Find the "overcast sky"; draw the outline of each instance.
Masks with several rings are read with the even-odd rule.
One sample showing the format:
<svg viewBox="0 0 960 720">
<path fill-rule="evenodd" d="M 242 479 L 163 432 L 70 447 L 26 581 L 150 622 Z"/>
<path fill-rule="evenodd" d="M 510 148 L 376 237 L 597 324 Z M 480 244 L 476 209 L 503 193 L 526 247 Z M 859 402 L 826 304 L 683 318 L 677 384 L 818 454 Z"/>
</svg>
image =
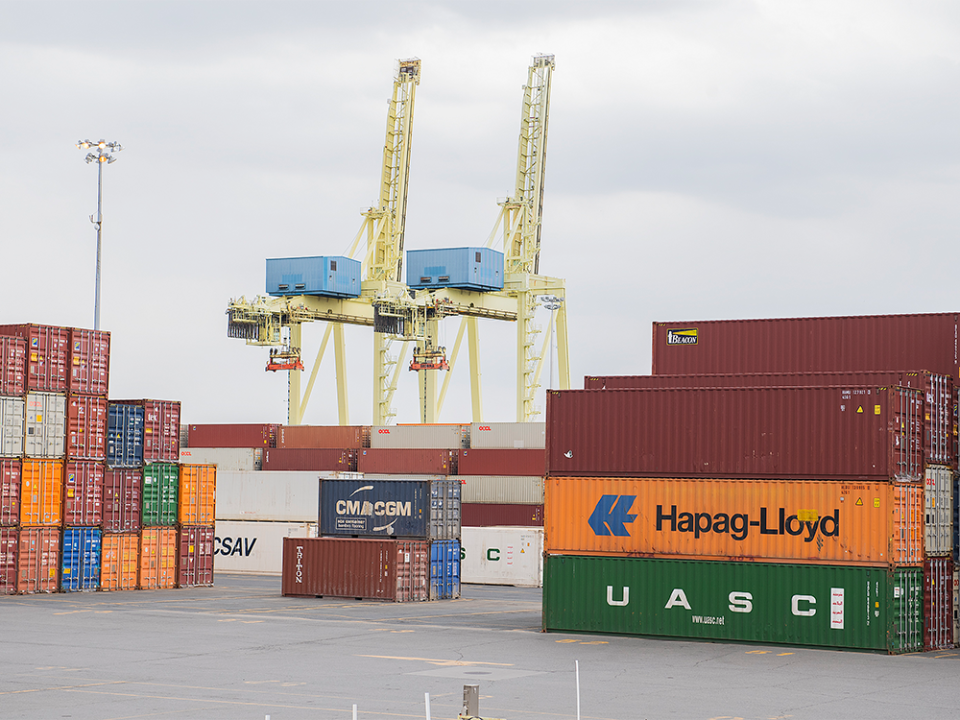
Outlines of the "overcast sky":
<svg viewBox="0 0 960 720">
<path fill-rule="evenodd" d="M 0 169 L 0 234 L 3 250 L 0 322 L 94 326 L 96 169 L 73 144 L 87 138 L 121 142 L 125 150 L 104 171 L 101 327 L 112 332 L 111 397 L 181 399 L 184 422 L 285 422 L 286 374 L 263 372 L 268 352 L 225 337 L 228 300 L 265 292 L 265 257 L 344 254 L 377 194 L 387 106 L 398 58 L 420 57 L 405 248 L 482 246 L 497 216 L 497 200 L 513 192 L 522 89 L 532 55 L 555 53 L 540 270 L 567 282 L 573 387 L 587 374 L 649 373 L 652 321 L 958 311 L 960 148 L 960 3 L 815 1 L 447 2 L 0 2 L 0 132 L 5 150 Z M 485 420 L 515 420 L 515 326 L 481 322 Z M 349 328 L 350 422 L 364 425 L 372 419 L 372 337 L 370 329 Z M 306 416 L 309 424 L 336 423 L 333 357 L 325 358 Z M 465 356 L 439 419 L 444 422 L 471 421 Z M 394 402 L 399 422 L 418 422 L 415 373 L 406 373 Z M 305 360 L 311 365 L 324 328 L 305 326 Z M 453 346 L 457 320 L 442 325 L 441 342 Z"/>
</svg>

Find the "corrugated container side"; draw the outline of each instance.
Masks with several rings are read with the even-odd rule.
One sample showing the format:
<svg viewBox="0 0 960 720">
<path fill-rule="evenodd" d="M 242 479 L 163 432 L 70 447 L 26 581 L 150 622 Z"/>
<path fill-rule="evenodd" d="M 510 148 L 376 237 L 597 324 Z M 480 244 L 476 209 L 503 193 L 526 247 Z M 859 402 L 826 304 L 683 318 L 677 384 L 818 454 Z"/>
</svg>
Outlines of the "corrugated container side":
<svg viewBox="0 0 960 720">
<path fill-rule="evenodd" d="M 264 470 L 273 471 L 298 471 L 355 472 L 357 468 L 357 451 L 346 449 L 312 448 L 270 448 L 262 450 L 263 458 L 262 465 Z"/>
<path fill-rule="evenodd" d="M 103 527 L 106 532 L 139 532 L 142 525 L 143 471 L 139 469 L 108 469 L 104 472 L 103 511 Z"/>
<path fill-rule="evenodd" d="M 107 591 L 135 590 L 137 586 L 139 563 L 139 548 L 140 538 L 139 533 L 103 533 L 101 540 L 102 555 L 101 560 L 101 577 L 100 590 Z"/>
<path fill-rule="evenodd" d="M 951 556 L 953 552 L 953 521 L 954 509 L 953 504 L 954 474 L 950 467 L 928 465 L 925 474 L 925 534 L 924 551 L 929 556 Z"/>
<path fill-rule="evenodd" d="M 20 520 L 21 465 L 21 460 L 9 458 L 0 458 L 0 526 L 11 526 L 19 524 Z"/>
<path fill-rule="evenodd" d="M 960 646 L 960 571 L 955 564 L 954 568 L 953 583 L 953 611 L 954 641 L 955 645 Z"/>
<path fill-rule="evenodd" d="M 95 591 L 99 587 L 101 571 L 101 532 L 99 528 L 85 527 L 69 527 L 63 529 L 63 539 L 61 559 L 61 588 L 62 592 L 85 591 Z"/>
<path fill-rule="evenodd" d="M 457 473 L 457 451 L 448 449 L 426 448 L 371 448 L 358 450 L 356 468 L 357 472 L 380 474 L 426 474 L 449 475 Z"/>
<path fill-rule="evenodd" d="M 153 589 L 167 589 L 176 587 L 177 573 L 177 532 L 175 527 L 144 527 L 141 532 L 140 539 L 140 555 L 138 577 L 138 589 L 144 590 Z"/>
<path fill-rule="evenodd" d="M 219 471 L 217 475 L 216 500 L 216 520 L 304 522 L 318 522 L 321 472 L 271 471 L 241 471 L 227 472 Z"/>
<path fill-rule="evenodd" d="M 33 324 L 0 326 L 0 335 L 11 335 L 24 339 L 27 345 L 26 366 L 27 379 L 26 384 L 27 391 L 36 391 L 61 393 L 67 390 L 69 373 L 68 366 L 70 349 L 68 328 Z"/>
<path fill-rule="evenodd" d="M 951 557 L 927 558 L 924 565 L 924 650 L 939 650 L 954 647 L 953 609 L 954 607 L 953 586 L 954 564 Z"/>
<path fill-rule="evenodd" d="M 430 483 L 430 523 L 429 537 L 435 541 L 447 541 L 460 538 L 462 525 L 462 490 L 461 485 L 457 480 L 450 478 L 439 478 Z"/>
<path fill-rule="evenodd" d="M 62 498 L 64 465 L 62 461 L 48 460 L 24 459 L 21 467 L 20 524 L 24 526 L 56 526 L 62 523 Z"/>
<path fill-rule="evenodd" d="M 105 461 L 106 449 L 108 426 L 108 402 L 106 398 L 97 396 L 71 394 L 67 397 L 66 408 L 66 428 L 65 451 L 67 460 L 84 460 Z"/>
<path fill-rule="evenodd" d="M 68 388 L 71 392 L 107 396 L 109 384 L 110 342 L 110 332 L 70 328 L 70 355 L 68 360 L 70 369 Z"/>
<path fill-rule="evenodd" d="M 286 522 L 252 521 L 223 521 L 217 523 L 215 530 L 214 547 L 214 570 L 218 572 L 280 576 L 282 572 L 282 546 L 284 537 L 307 538 L 315 538 L 319 536 L 318 522 L 291 523 Z"/>
<path fill-rule="evenodd" d="M 923 369 L 955 378 L 959 376 L 957 351 L 958 313 L 834 317 L 672 322 L 653 323 L 653 374 L 856 371 L 888 370 L 892 368 Z"/>
<path fill-rule="evenodd" d="M 918 651 L 923 648 L 923 571 L 919 568 L 894 569 L 847 566 L 771 564 L 635 558 L 546 555 L 543 597 L 543 626 L 545 630 L 658 636 L 876 650 L 898 653 Z"/>
<path fill-rule="evenodd" d="M 533 505 L 517 504 L 462 503 L 462 523 L 464 527 L 488 527 L 501 526 L 540 527 L 544 526 L 544 506 L 540 504 Z"/>
<path fill-rule="evenodd" d="M 18 547 L 20 529 L 14 527 L 0 527 L 0 595 L 17 594 L 17 571 Z"/>
<path fill-rule="evenodd" d="M 549 391 L 547 395 L 548 446 L 547 451 L 547 475 L 566 476 L 783 478 L 802 479 L 920 480 L 923 472 L 922 453 L 921 399 L 919 391 L 906 388 L 779 387 L 775 388 L 728 388 Z"/>
<path fill-rule="evenodd" d="M 93 461 L 69 461 L 65 463 L 63 495 L 63 524 L 73 526 L 99 526 L 103 521 L 104 464 Z"/>
<path fill-rule="evenodd" d="M 369 445 L 370 430 L 369 426 L 329 426 L 285 425 L 278 428 L 276 448 L 316 448 L 339 449 L 358 449 Z"/>
<path fill-rule="evenodd" d="M 179 465 L 179 522 L 184 525 L 205 526 L 213 526 L 215 517 L 216 497 L 216 479 L 217 471 L 216 466 L 208 465 Z M 212 567 L 212 536 L 211 538 L 211 569 Z"/>
<path fill-rule="evenodd" d="M 545 449 L 546 437 L 546 424 L 542 422 L 505 422 L 503 423 L 473 423 L 470 427 L 470 449 Z"/>
<path fill-rule="evenodd" d="M 26 391 L 26 341 L 19 337 L 0 335 L 0 395 L 24 395 Z"/>
<path fill-rule="evenodd" d="M 108 425 L 106 463 L 110 468 L 135 468 L 143 466 L 144 408 L 131 405 L 109 402 L 108 407 Z"/>
<path fill-rule="evenodd" d="M 461 581 L 465 583 L 538 587 L 542 585 L 543 551 L 543 528 L 517 527 L 464 527 L 461 541 L 462 545 Z"/>
<path fill-rule="evenodd" d="M 458 450 L 464 447 L 469 447 L 470 433 L 470 425 L 422 424 L 410 425 L 372 426 L 370 430 L 370 448 L 424 448 Z"/>
<path fill-rule="evenodd" d="M 468 449 L 460 450 L 456 471 L 461 475 L 524 476 L 544 476 L 546 471 L 545 449 Z"/>
<path fill-rule="evenodd" d="M 430 543 L 430 600 L 454 599 L 460 597 L 461 591 L 461 545 L 459 540 L 439 540 Z"/>
<path fill-rule="evenodd" d="M 179 451 L 179 463 L 216 465 L 220 471 L 252 471 L 262 469 L 262 459 L 264 450 L 260 448 L 184 448 Z"/>
<path fill-rule="evenodd" d="M 179 569 L 177 587 L 211 586 L 214 584 L 214 526 L 182 526 L 179 530 Z"/>
<path fill-rule="evenodd" d="M 59 583 L 59 572 L 61 533 L 60 527 L 25 527 L 20 530 L 18 542 L 18 573 L 17 592 L 21 594 L 58 592 Z"/>
<path fill-rule="evenodd" d="M 134 400 L 113 400 L 118 404 L 138 407 L 143 409 L 143 459 L 144 463 L 157 462 L 178 462 L 180 450 L 180 427 L 181 405 L 180 401 L 173 401 L 150 399 L 136 399 Z"/>
<path fill-rule="evenodd" d="M 276 447 L 276 438 L 279 424 L 189 424 L 187 430 L 187 447 L 237 447 L 270 448 Z"/>
<path fill-rule="evenodd" d="M 21 397 L 0 397 L 0 456 L 7 457 L 21 457 L 24 450 L 25 424 L 25 400 Z"/>
<path fill-rule="evenodd" d="M 461 494 L 464 502 L 475 503 L 505 504 L 544 505 L 544 478 L 540 476 L 484 476 L 460 475 L 456 477 L 462 484 Z"/>
<path fill-rule="evenodd" d="M 178 520 L 180 475 L 179 465 L 167 463 L 152 463 L 144 466 L 143 470 L 142 503 L 142 513 L 141 520 L 145 531 L 147 526 L 168 526 L 176 524 Z"/>
<path fill-rule="evenodd" d="M 24 452 L 25 457 L 50 458 L 63 458 L 65 454 L 66 414 L 66 396 L 58 393 L 31 392 L 27 394 L 25 402 L 25 429 Z"/>
</svg>

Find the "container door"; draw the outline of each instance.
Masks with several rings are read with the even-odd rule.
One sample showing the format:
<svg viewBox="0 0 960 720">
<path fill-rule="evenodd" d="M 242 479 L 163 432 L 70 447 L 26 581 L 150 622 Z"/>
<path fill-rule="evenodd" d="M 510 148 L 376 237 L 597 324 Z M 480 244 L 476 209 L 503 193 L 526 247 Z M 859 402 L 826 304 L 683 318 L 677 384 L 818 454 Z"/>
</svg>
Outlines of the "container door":
<svg viewBox="0 0 960 720">
<path fill-rule="evenodd" d="M 18 457 L 23 455 L 24 443 L 24 425 L 25 403 L 24 399 L 11 397 L 0 397 L 0 456 L 9 457 Z"/>
</svg>

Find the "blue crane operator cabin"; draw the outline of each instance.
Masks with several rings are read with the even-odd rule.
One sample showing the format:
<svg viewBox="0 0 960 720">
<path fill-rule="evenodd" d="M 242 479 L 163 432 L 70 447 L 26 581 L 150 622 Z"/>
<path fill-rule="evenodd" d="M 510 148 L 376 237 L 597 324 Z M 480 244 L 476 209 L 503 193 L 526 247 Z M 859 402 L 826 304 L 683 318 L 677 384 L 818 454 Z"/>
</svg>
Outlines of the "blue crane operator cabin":
<svg viewBox="0 0 960 720">
<path fill-rule="evenodd" d="M 464 247 L 456 248 L 413 250 L 407 251 L 407 284 L 410 288 L 419 289 L 452 288 L 479 291 L 491 291 L 502 290 L 504 285 L 504 254 L 486 247 Z"/>
<path fill-rule="evenodd" d="M 266 260 L 266 291 L 270 296 L 303 295 L 315 295 L 331 297 L 359 297 L 361 289 L 360 274 L 361 262 L 342 256 L 316 256 L 311 257 L 277 258 Z"/>
</svg>

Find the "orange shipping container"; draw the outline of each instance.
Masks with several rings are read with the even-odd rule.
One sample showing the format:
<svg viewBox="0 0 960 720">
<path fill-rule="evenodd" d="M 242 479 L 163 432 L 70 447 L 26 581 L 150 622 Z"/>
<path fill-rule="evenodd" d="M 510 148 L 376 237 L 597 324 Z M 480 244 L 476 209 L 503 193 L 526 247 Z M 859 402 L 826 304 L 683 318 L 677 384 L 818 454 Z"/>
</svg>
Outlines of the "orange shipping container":
<svg viewBox="0 0 960 720">
<path fill-rule="evenodd" d="M 140 554 L 138 587 L 143 590 L 152 589 L 167 589 L 176 587 L 177 561 L 177 532 L 175 527 L 144 527 L 141 533 L 140 540 Z"/>
<path fill-rule="evenodd" d="M 112 533 L 103 533 L 101 540 L 101 574 L 100 589 L 104 591 L 127 590 L 133 590 L 137 589 L 138 575 L 140 539 L 139 534 L 133 533 L 116 534 Z"/>
<path fill-rule="evenodd" d="M 179 474 L 179 523 L 186 525 L 214 525 L 215 512 L 216 465 L 199 465 L 181 464 Z"/>
<path fill-rule="evenodd" d="M 276 448 L 316 448 L 339 449 L 357 449 L 369 446 L 370 426 L 317 426 L 300 425 L 296 426 L 280 426 L 277 433 Z"/>
<path fill-rule="evenodd" d="M 24 459 L 22 463 L 21 475 L 20 522 L 21 526 L 56 526 L 62 523 L 63 461 L 54 460 Z"/>
<path fill-rule="evenodd" d="M 923 561 L 923 486 L 916 483 L 700 479 L 575 478 L 551 477 L 545 483 L 545 552 L 553 554 L 600 555 L 623 555 L 647 557 L 879 566 L 921 566 Z"/>
</svg>

